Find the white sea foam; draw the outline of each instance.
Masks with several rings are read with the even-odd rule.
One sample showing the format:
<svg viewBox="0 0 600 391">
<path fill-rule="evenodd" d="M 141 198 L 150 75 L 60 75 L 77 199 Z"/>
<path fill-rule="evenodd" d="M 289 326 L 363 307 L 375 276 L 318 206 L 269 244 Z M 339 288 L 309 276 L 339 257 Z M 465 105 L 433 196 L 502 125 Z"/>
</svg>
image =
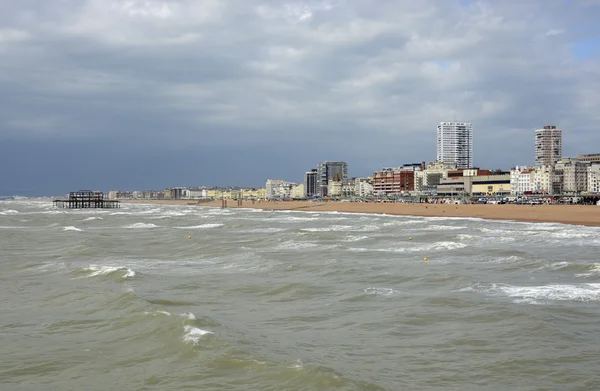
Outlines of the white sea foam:
<svg viewBox="0 0 600 391">
<path fill-rule="evenodd" d="M 365 232 L 379 230 L 380 228 L 375 225 L 366 225 L 361 227 L 345 225 L 335 225 L 327 227 L 304 228 L 300 230 L 310 232 L 353 232 L 351 231 L 358 232 Z"/>
<path fill-rule="evenodd" d="M 310 217 L 303 217 L 293 216 L 289 216 L 279 220 L 279 221 L 284 222 L 290 222 L 309 221 L 316 221 L 320 220 L 318 218 Z"/>
<path fill-rule="evenodd" d="M 95 217 L 89 217 L 82 220 L 83 221 L 101 220 L 103 220 L 103 218 L 102 217 L 98 217 L 94 216 Z"/>
<path fill-rule="evenodd" d="M 417 228 L 414 230 L 419 231 L 431 231 L 429 230 L 438 231 L 459 230 L 467 229 L 467 227 L 463 226 L 456 226 L 436 225 L 428 225 L 426 226 L 421 228 Z"/>
<path fill-rule="evenodd" d="M 132 229 L 140 229 L 155 228 L 159 227 L 157 225 L 150 223 L 143 223 L 139 222 L 141 223 L 136 223 L 129 225 L 128 225 L 123 228 Z"/>
<path fill-rule="evenodd" d="M 67 227 L 63 227 L 63 231 L 68 231 L 83 232 L 83 230 L 79 228 L 72 226 L 65 226 Z"/>
<path fill-rule="evenodd" d="M 437 242 L 425 245 L 420 246 L 416 245 L 412 245 L 413 242 L 409 242 L 411 243 L 403 247 L 376 248 L 372 249 L 364 248 L 347 248 L 348 251 L 355 252 L 390 252 L 394 253 L 417 252 L 423 252 L 441 250 L 453 250 L 467 247 L 467 245 L 463 243 L 455 242 Z"/>
<path fill-rule="evenodd" d="M 196 320 L 196 318 L 194 314 L 192 313 L 181 313 L 180 316 L 185 318 L 189 320 Z"/>
<path fill-rule="evenodd" d="M 130 212 L 115 212 L 108 214 L 112 216 L 117 215 L 132 215 L 132 213 Z"/>
<path fill-rule="evenodd" d="M 589 272 L 576 274 L 575 277 L 592 277 L 600 275 L 600 263 L 593 263 L 588 267 L 588 271 Z"/>
<path fill-rule="evenodd" d="M 2 210 L 4 211 L 0 212 L 0 215 L 12 215 L 20 213 L 16 210 L 12 210 L 8 209 L 10 210 Z"/>
<path fill-rule="evenodd" d="M 121 276 L 124 279 L 128 278 L 135 277 L 136 273 L 134 270 L 125 267 L 119 266 L 95 265 L 91 265 L 83 270 L 89 272 L 87 277 L 94 277 L 98 276 L 107 275 L 116 272 L 123 272 Z"/>
<path fill-rule="evenodd" d="M 370 287 L 364 289 L 364 292 L 369 295 L 388 296 L 393 296 L 391 295 L 402 293 L 399 291 L 395 290 L 391 288 L 386 288 Z"/>
<path fill-rule="evenodd" d="M 318 244 L 307 242 L 298 242 L 291 240 L 290 241 L 286 241 L 276 246 L 275 249 L 280 250 L 296 250 L 312 248 L 318 247 Z"/>
<path fill-rule="evenodd" d="M 557 301 L 577 301 L 581 302 L 600 301 L 600 284 L 594 283 L 592 284 L 568 285 L 563 285 L 557 284 L 553 285 L 533 286 L 514 286 L 502 284 L 477 285 L 460 289 L 463 291 L 473 291 L 491 295 L 505 295 L 516 300 L 514 301 L 520 303 L 540 304 L 540 302 Z"/>
<path fill-rule="evenodd" d="M 245 230 L 242 232 L 249 233 L 275 233 L 284 231 L 286 230 L 282 228 L 278 228 L 272 227 L 270 228 L 257 228 L 253 229 Z"/>
<path fill-rule="evenodd" d="M 370 238 L 367 236 L 355 236 L 349 235 L 351 236 L 348 236 L 344 239 L 341 240 L 344 242 L 356 242 L 368 239 Z"/>
<path fill-rule="evenodd" d="M 198 328 L 194 326 L 188 325 L 184 325 L 184 331 L 185 333 L 183 337 L 183 341 L 187 343 L 192 343 L 193 345 L 197 345 L 202 337 L 208 334 L 213 334 L 212 332 Z"/>
<path fill-rule="evenodd" d="M 162 311 L 158 310 L 160 311 L 147 312 L 149 311 L 143 313 L 146 315 L 157 316 L 161 315 L 170 316 L 172 314 L 166 311 Z"/>
<path fill-rule="evenodd" d="M 301 229 L 302 231 L 311 232 L 322 232 L 343 231 L 350 231 L 355 230 L 355 228 L 351 226 L 341 225 L 332 225 L 334 226 L 327 227 L 309 228 L 305 228 Z"/>
<path fill-rule="evenodd" d="M 174 227 L 177 229 L 206 229 L 215 228 L 223 226 L 223 224 L 219 223 L 212 223 L 210 224 L 204 224 L 192 226 L 188 226 Z"/>
</svg>

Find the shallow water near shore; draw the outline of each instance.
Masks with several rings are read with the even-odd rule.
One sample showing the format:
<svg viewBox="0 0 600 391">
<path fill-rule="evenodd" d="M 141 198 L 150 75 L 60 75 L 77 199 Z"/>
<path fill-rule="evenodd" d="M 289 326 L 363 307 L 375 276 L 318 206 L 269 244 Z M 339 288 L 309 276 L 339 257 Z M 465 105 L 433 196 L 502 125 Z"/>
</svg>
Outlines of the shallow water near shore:
<svg viewBox="0 0 600 391">
<path fill-rule="evenodd" d="M 203 208 L 183 205 L 125 205 L 117 210 L 59 210 L 46 202 L 0 201 L 0 389 L 15 390 L 176 390 L 188 388 L 207 390 L 509 390 L 594 390 L 600 383 L 600 228 L 544 223 L 523 223 L 463 218 L 434 218 L 352 214 Z"/>
</svg>

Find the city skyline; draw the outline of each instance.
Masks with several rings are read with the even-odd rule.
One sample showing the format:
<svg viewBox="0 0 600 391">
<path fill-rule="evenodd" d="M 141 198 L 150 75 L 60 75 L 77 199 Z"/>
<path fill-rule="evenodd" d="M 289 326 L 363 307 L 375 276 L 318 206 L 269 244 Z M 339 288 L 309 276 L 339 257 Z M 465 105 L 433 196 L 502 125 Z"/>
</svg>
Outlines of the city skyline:
<svg viewBox="0 0 600 391">
<path fill-rule="evenodd" d="M 481 167 L 506 168 L 514 164 L 532 164 L 530 131 L 550 123 L 565 131 L 564 156 L 600 151 L 600 134 L 596 130 L 600 83 L 600 28 L 596 22 L 600 5 L 585 0 L 512 2 L 448 0 L 396 1 L 373 7 L 357 0 L 212 2 L 145 0 L 26 2 L 4 2 L 0 7 L 0 51 L 3 61 L 0 79 L 0 153 L 0 195 L 18 194 L 27 196 L 60 194 L 78 188 L 158 188 L 193 184 L 260 186 L 267 176 L 301 179 L 312 164 L 328 159 L 346 160 L 353 176 L 366 176 L 378 169 L 411 162 L 436 160 L 436 150 L 432 148 L 436 124 L 455 117 L 475 124 L 474 164 Z"/>
</svg>

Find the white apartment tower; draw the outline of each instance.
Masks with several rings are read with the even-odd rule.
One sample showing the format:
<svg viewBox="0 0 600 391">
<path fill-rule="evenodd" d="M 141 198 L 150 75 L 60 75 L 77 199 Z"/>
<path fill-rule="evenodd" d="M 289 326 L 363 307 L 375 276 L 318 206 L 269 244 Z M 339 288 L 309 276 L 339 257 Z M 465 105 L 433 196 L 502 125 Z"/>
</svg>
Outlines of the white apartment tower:
<svg viewBox="0 0 600 391">
<path fill-rule="evenodd" d="M 467 169 L 473 167 L 473 151 L 472 124 L 467 122 L 441 122 L 437 128 L 437 161 L 441 163 L 455 163 L 458 169 Z"/>
<path fill-rule="evenodd" d="M 562 130 L 550 125 L 551 126 L 545 126 L 541 129 L 535 130 L 535 137 L 536 157 L 535 162 L 536 166 L 547 165 L 552 165 L 559 161 L 562 157 Z"/>
</svg>

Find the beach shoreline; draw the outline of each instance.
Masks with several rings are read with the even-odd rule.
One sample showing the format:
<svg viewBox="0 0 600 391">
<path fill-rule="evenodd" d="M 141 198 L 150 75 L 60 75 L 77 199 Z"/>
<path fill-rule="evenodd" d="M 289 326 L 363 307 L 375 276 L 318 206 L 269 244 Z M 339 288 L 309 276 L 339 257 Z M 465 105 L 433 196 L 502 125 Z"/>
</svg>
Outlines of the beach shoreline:
<svg viewBox="0 0 600 391">
<path fill-rule="evenodd" d="M 555 223 L 590 226 L 600 226 L 600 207 L 588 205 L 526 205 L 504 204 L 429 204 L 329 202 L 287 201 L 243 201 L 240 207 L 236 200 L 227 200 L 227 209 L 247 208 L 274 211 L 333 212 L 348 213 L 379 214 L 402 216 L 427 217 L 478 218 L 486 220 L 497 220 L 536 223 Z M 222 204 L 221 200 L 205 202 L 200 202 L 189 200 L 121 200 L 125 204 L 149 204 L 182 205 L 205 207 L 221 208 Z"/>
</svg>

